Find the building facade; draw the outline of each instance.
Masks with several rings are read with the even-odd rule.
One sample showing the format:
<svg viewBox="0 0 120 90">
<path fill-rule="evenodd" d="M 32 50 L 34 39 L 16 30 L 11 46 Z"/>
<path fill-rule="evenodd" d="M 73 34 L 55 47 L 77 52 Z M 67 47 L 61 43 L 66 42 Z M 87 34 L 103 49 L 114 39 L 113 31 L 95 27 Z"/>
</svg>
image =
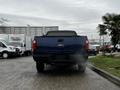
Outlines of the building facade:
<svg viewBox="0 0 120 90">
<path fill-rule="evenodd" d="M 45 34 L 49 31 L 59 30 L 59 27 L 57 26 L 31 26 L 27 25 L 29 26 L 0 26 L 0 34 L 25 34 L 32 37 L 37 36 L 41 36 Z"/>
</svg>

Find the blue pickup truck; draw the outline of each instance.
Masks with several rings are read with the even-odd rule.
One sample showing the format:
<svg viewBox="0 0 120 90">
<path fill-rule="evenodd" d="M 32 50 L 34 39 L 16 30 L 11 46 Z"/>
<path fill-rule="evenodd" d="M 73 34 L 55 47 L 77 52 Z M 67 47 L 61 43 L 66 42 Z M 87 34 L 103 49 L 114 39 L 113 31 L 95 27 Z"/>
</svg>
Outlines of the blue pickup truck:
<svg viewBox="0 0 120 90">
<path fill-rule="evenodd" d="M 45 65 L 45 64 L 56 65 L 75 65 L 77 66 L 79 71 L 84 72 L 86 68 L 86 62 L 88 58 L 88 51 L 89 45 L 88 41 L 87 36 L 78 36 L 76 32 L 74 31 L 69 31 L 65 30 L 63 31 L 49 31 L 46 35 L 42 36 L 35 36 L 33 41 L 32 46 L 33 58 L 36 63 L 36 68 L 38 72 L 38 73 L 44 71 Z"/>
</svg>

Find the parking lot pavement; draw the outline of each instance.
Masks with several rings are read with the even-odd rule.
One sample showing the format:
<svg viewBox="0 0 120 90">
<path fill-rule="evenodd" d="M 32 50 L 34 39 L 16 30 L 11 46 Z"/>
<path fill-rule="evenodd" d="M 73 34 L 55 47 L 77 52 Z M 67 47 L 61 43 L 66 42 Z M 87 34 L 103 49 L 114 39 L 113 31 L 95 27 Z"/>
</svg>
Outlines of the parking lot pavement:
<svg viewBox="0 0 120 90">
<path fill-rule="evenodd" d="M 19 57 L 21 58 L 11 59 L 0 59 L 0 90 L 120 90 L 120 88 L 110 82 L 97 74 L 96 73 L 92 71 L 88 68 L 87 69 L 85 73 L 86 74 L 83 74 L 79 72 L 74 68 L 71 68 L 65 69 L 61 67 L 60 68 L 56 68 L 48 66 L 46 68 L 45 72 L 40 74 L 37 74 L 36 72 L 35 63 L 32 58 L 33 57 Z"/>
</svg>

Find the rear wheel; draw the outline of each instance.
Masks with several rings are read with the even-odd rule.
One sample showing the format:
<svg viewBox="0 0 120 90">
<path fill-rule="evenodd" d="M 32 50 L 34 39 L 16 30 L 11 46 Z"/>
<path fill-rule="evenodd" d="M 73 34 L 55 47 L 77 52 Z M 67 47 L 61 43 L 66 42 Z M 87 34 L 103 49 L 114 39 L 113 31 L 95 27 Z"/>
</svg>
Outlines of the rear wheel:
<svg viewBox="0 0 120 90">
<path fill-rule="evenodd" d="M 44 63 L 42 63 L 36 62 L 36 68 L 38 73 L 45 71 L 44 70 Z"/>
<path fill-rule="evenodd" d="M 2 54 L 2 58 L 5 59 L 7 59 L 9 56 L 8 52 L 3 52 Z"/>
</svg>

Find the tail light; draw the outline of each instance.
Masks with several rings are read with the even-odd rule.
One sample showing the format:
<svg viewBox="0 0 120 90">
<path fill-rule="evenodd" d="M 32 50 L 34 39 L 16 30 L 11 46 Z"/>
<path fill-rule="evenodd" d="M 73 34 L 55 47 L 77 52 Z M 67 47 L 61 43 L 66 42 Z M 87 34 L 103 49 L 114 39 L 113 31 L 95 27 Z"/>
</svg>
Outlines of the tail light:
<svg viewBox="0 0 120 90">
<path fill-rule="evenodd" d="M 89 48 L 89 42 L 87 36 L 85 38 L 85 43 L 84 47 L 88 52 Z"/>
<path fill-rule="evenodd" d="M 88 50 L 89 50 L 89 41 L 87 39 L 85 42 L 85 49 Z"/>
<path fill-rule="evenodd" d="M 32 50 L 34 51 L 37 47 L 37 42 L 34 40 L 33 39 L 32 46 Z"/>
</svg>

